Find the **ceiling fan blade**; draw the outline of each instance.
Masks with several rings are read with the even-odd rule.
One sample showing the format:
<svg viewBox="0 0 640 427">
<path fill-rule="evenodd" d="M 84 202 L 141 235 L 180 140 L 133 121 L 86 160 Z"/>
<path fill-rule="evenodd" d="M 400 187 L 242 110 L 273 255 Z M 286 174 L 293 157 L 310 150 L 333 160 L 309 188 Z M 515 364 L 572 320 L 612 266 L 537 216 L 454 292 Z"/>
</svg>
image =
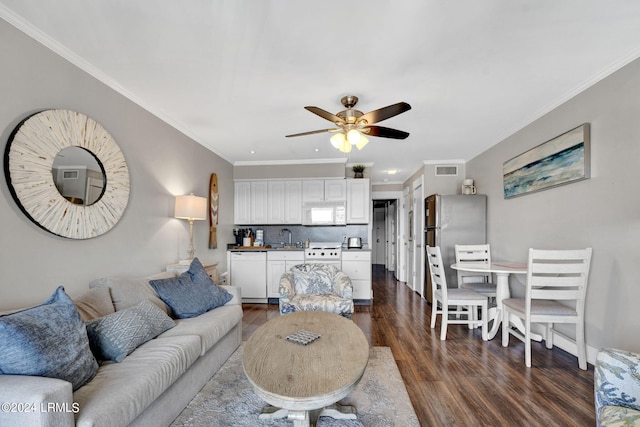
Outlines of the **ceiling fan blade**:
<svg viewBox="0 0 640 427">
<path fill-rule="evenodd" d="M 306 106 L 305 109 L 327 120 L 337 124 L 340 123 L 344 123 L 343 119 L 329 112 L 317 107 L 311 106 Z"/>
<path fill-rule="evenodd" d="M 367 113 L 360 117 L 359 120 L 365 119 L 369 125 L 370 124 L 377 123 L 402 113 L 407 111 L 411 109 L 411 106 L 405 102 L 401 102 L 396 104 L 390 105 Z"/>
<path fill-rule="evenodd" d="M 287 137 L 295 137 L 322 133 L 329 132 L 333 132 L 338 130 L 340 129 L 333 128 L 331 129 L 325 129 L 312 131 L 294 134 L 288 135 L 285 136 Z"/>
<path fill-rule="evenodd" d="M 398 139 L 406 139 L 410 133 L 390 128 L 378 126 L 365 126 L 362 131 L 367 135 L 387 138 Z"/>
</svg>

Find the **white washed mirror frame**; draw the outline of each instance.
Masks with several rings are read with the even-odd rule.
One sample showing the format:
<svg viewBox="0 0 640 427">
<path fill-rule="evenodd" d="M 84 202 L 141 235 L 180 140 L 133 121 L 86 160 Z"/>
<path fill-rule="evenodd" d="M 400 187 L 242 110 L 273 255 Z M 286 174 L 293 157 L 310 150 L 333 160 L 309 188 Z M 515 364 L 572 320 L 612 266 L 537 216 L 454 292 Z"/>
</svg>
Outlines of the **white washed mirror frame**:
<svg viewBox="0 0 640 427">
<path fill-rule="evenodd" d="M 42 111 L 31 116 L 21 123 L 12 133 L 5 152 L 5 174 L 12 194 L 22 210 L 30 219 L 42 228 L 56 235 L 72 239 L 87 239 L 102 235 L 114 227 L 123 214 L 128 202 L 130 185 L 127 165 L 121 150 L 112 137 L 99 123 L 83 114 L 74 111 L 57 109 Z M 104 169 L 106 184 L 102 197 L 95 203 L 89 206 L 77 205 L 66 200 L 58 191 L 53 180 L 52 169 L 54 160 L 59 151 L 70 146 L 77 146 L 92 152 Z"/>
</svg>

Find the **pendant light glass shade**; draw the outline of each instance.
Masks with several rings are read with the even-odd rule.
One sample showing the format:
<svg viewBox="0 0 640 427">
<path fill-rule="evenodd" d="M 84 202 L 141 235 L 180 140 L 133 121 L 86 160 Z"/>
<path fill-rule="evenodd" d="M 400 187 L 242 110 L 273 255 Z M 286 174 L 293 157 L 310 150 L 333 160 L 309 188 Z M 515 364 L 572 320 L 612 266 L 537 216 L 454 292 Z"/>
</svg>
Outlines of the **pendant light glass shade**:
<svg viewBox="0 0 640 427">
<path fill-rule="evenodd" d="M 330 141 L 334 148 L 338 149 L 339 150 L 342 145 L 346 140 L 345 134 L 341 132 L 340 132 L 330 137 Z"/>
<path fill-rule="evenodd" d="M 358 150 L 361 150 L 368 144 L 369 140 L 363 135 L 361 135 L 358 143 L 356 143 L 356 146 Z"/>
<path fill-rule="evenodd" d="M 358 143 L 360 141 L 361 137 L 361 136 L 360 132 L 356 129 L 352 129 L 348 131 L 347 135 L 347 139 L 350 143 L 354 145 Z"/>
</svg>

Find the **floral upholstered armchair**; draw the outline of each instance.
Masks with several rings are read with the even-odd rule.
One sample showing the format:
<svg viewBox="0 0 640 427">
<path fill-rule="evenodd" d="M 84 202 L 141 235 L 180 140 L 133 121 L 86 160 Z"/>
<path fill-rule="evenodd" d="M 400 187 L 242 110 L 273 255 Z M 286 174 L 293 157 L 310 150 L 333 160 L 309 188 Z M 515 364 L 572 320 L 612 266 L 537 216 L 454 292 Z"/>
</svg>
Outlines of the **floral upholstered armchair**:
<svg viewBox="0 0 640 427">
<path fill-rule="evenodd" d="M 307 311 L 314 310 L 331 312 L 350 319 L 354 310 L 353 297 L 353 287 L 350 279 L 347 274 L 328 264 L 301 264 L 293 267 L 281 277 L 279 285 L 280 297 L 279 301 L 280 313 L 284 314 L 297 311 Z"/>
<path fill-rule="evenodd" d="M 614 349 L 603 349 L 598 353 L 595 368 L 594 380 L 596 415 L 597 426 L 640 426 L 640 354 Z"/>
</svg>

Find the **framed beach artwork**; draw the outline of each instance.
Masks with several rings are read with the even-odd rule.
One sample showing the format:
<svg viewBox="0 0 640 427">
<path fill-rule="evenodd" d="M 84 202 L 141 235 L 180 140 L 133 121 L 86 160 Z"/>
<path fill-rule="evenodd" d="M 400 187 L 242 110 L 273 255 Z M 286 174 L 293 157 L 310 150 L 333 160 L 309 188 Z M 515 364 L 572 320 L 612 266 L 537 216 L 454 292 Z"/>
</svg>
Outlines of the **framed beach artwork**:
<svg viewBox="0 0 640 427">
<path fill-rule="evenodd" d="M 507 199 L 590 178 L 590 129 L 589 124 L 585 123 L 505 162 L 503 168 L 504 199 Z"/>
</svg>

